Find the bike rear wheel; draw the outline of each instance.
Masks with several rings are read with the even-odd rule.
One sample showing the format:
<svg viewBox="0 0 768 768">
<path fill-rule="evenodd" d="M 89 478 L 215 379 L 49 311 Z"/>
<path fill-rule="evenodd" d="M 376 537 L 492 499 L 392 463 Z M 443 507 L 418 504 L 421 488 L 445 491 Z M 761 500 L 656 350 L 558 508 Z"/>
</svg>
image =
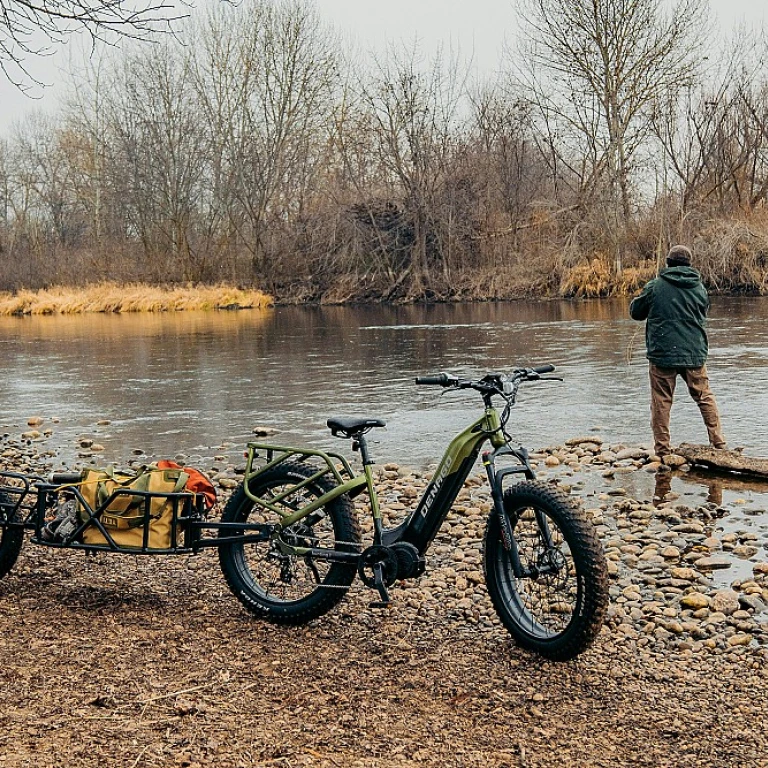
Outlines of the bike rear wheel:
<svg viewBox="0 0 768 768">
<path fill-rule="evenodd" d="M 326 613 L 343 599 L 356 575 L 356 564 L 333 562 L 309 554 L 301 556 L 285 553 L 280 546 L 281 541 L 292 546 L 359 553 L 360 533 L 352 502 L 345 496 L 340 496 L 297 523 L 281 531 L 280 538 L 254 543 L 232 543 L 219 545 L 220 565 L 226 581 L 232 592 L 249 611 L 262 618 L 281 624 L 303 624 Z M 270 501 L 317 473 L 314 468 L 304 464 L 286 462 L 256 476 L 250 480 L 250 491 L 256 496 Z M 242 484 L 233 494 L 223 512 L 222 521 L 275 524 L 280 520 L 278 514 L 262 507 L 248 497 Z M 281 507 L 289 514 L 331 490 L 335 484 L 322 478 L 289 493 L 281 500 L 271 502 Z M 246 531 L 222 530 L 220 536 L 242 535 Z"/>
<path fill-rule="evenodd" d="M 510 525 L 519 556 L 521 573 L 516 576 L 512 554 L 504 547 L 500 522 L 496 513 L 488 521 L 484 542 L 484 566 L 489 595 L 501 621 L 520 646 L 556 661 L 568 660 L 578 655 L 592 643 L 600 631 L 608 602 L 608 579 L 605 558 L 594 528 L 579 507 L 563 493 L 537 481 L 524 481 L 508 489 L 503 496 L 504 510 Z"/>
<path fill-rule="evenodd" d="M 13 510 L 13 503 L 8 495 L 4 493 L 0 493 L 0 528 L 0 579 L 8 574 L 16 562 L 22 548 L 24 533 L 23 529 L 11 529 L 6 526 L 7 522 L 18 519 L 18 515 Z"/>
</svg>

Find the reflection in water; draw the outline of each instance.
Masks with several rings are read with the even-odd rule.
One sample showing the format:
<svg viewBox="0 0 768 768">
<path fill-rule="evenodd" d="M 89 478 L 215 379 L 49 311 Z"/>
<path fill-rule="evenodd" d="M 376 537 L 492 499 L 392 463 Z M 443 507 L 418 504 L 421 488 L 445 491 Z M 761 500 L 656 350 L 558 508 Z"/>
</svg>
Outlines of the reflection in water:
<svg viewBox="0 0 768 768">
<path fill-rule="evenodd" d="M 654 506 L 659 506 L 667 500 L 667 496 L 671 491 L 671 482 L 672 476 L 670 471 L 658 471 L 655 476 L 655 485 L 653 497 Z"/>
<path fill-rule="evenodd" d="M 717 475 L 705 472 L 692 472 L 688 473 L 677 473 L 682 481 L 692 483 L 699 487 L 707 488 L 706 502 L 721 506 L 723 502 L 723 491 L 726 487 L 733 491 L 737 485 L 739 481 L 729 480 Z M 655 485 L 653 497 L 654 506 L 659 506 L 669 499 L 667 495 L 671 493 L 673 473 L 670 471 L 662 471 L 655 474 Z M 768 490 L 768 484 L 762 484 L 762 486 L 754 486 L 762 491 Z"/>
<path fill-rule="evenodd" d="M 44 342 L 51 339 L 77 341 L 87 337 L 103 339 L 123 339 L 130 337 L 173 336 L 191 336 L 202 332 L 224 335 L 260 325 L 267 321 L 273 312 L 272 308 L 258 310 L 194 312 L 87 313 L 51 316 L 33 315 L 18 317 L 0 316 L 0 339 L 7 340 L 10 336 L 32 342 Z"/>
<path fill-rule="evenodd" d="M 76 436 L 90 436 L 105 446 L 104 461 L 123 460 L 137 447 L 157 456 L 237 454 L 233 446 L 222 452 L 222 442 L 245 443 L 256 425 L 277 427 L 281 440 L 341 448 L 324 427 L 328 416 L 361 413 L 384 418 L 389 429 L 373 434 L 374 459 L 418 466 L 437 461 L 452 435 L 474 419 L 483 403 L 472 393 L 446 393 L 413 384 L 414 376 L 444 370 L 470 376 L 527 365 L 555 363 L 565 383 L 543 382 L 522 387 L 509 429 L 514 439 L 534 449 L 557 444 L 570 437 L 597 434 L 612 444 L 649 444 L 647 370 L 639 324 L 628 319 L 626 300 L 579 302 L 522 302 L 456 305 L 348 307 L 284 307 L 262 311 L 0 318 L 0 428 L 17 435 L 32 415 L 58 419 L 51 442 L 64 447 L 60 456 L 73 458 Z M 768 403 L 768 301 L 760 298 L 715 299 L 712 312 L 710 374 L 729 441 L 755 455 L 768 455 L 768 440 L 759 403 Z M 682 398 L 672 407 L 673 440 L 703 443 L 705 436 L 696 406 Z"/>
</svg>

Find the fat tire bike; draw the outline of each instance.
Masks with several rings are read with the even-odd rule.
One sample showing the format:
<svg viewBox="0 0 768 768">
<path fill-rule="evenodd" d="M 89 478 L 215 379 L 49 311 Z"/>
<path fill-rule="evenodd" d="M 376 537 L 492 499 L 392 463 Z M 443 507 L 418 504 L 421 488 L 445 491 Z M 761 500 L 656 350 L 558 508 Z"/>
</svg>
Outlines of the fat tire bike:
<svg viewBox="0 0 768 768">
<path fill-rule="evenodd" d="M 519 646 L 556 661 L 572 659 L 591 645 L 601 628 L 608 604 L 608 578 L 605 557 L 595 529 L 575 500 L 553 485 L 536 480 L 526 448 L 513 446 L 506 428 L 521 383 L 548 379 L 555 366 L 516 369 L 510 374 L 490 373 L 475 381 L 447 373 L 418 377 L 415 383 L 452 390 L 471 390 L 482 396 L 483 414 L 452 439 L 417 505 L 398 526 L 385 529 L 366 435 L 370 430 L 387 426 L 381 419 L 369 417 L 339 417 L 326 420 L 332 434 L 352 441 L 352 449 L 360 455 L 363 471 L 356 474 L 340 453 L 262 443 L 249 443 L 244 479 L 224 508 L 219 536 L 219 561 L 228 586 L 245 607 L 256 616 L 278 624 L 301 625 L 318 618 L 340 603 L 356 577 L 378 594 L 373 607 L 390 605 L 389 589 L 398 581 L 419 578 L 426 570 L 426 554 L 486 443 L 491 446 L 481 454 L 493 500 L 483 539 L 482 557 L 486 586 L 498 618 Z M 352 499 L 366 492 L 373 521 L 372 541 L 364 544 Z M 492 402 L 497 398 L 505 403 L 500 413 Z"/>
</svg>

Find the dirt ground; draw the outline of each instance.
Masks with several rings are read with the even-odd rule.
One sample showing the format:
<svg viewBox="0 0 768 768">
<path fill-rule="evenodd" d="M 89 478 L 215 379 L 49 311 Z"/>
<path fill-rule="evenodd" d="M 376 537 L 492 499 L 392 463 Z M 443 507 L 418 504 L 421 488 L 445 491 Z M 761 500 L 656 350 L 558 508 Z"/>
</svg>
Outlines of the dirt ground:
<svg viewBox="0 0 768 768">
<path fill-rule="evenodd" d="M 739 655 L 711 653 L 653 655 L 605 628 L 596 645 L 576 661 L 564 664 L 548 663 L 515 647 L 503 629 L 476 628 L 455 614 L 424 618 L 403 600 L 385 612 L 368 610 L 369 591 L 354 590 L 333 613 L 304 628 L 281 628 L 253 620 L 227 590 L 214 552 L 192 557 L 140 558 L 43 550 L 27 543 L 13 572 L 0 582 L 0 768 L 187 766 L 457 766 L 737 766 L 744 768 L 768 766 L 766 719 L 767 672 L 764 651 L 746 648 Z"/>
</svg>

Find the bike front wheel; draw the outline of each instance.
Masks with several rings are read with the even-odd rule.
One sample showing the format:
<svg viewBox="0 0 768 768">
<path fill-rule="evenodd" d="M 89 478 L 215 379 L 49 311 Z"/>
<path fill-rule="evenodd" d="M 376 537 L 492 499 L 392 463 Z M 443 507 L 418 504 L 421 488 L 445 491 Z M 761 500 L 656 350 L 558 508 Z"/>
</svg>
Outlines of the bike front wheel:
<svg viewBox="0 0 768 768">
<path fill-rule="evenodd" d="M 324 614 L 341 601 L 356 575 L 356 564 L 335 562 L 319 554 L 294 555 L 284 545 L 318 551 L 359 552 L 360 532 L 352 503 L 347 496 L 340 496 L 270 539 L 253 543 L 247 542 L 224 543 L 219 546 L 219 560 L 224 577 L 232 592 L 248 610 L 260 617 L 279 624 L 303 624 Z M 285 462 L 250 479 L 250 493 L 278 507 L 287 515 L 307 505 L 333 488 L 333 483 L 321 478 L 300 486 L 317 471 L 306 464 Z M 279 523 L 280 515 L 254 502 L 240 485 L 224 508 L 222 522 L 244 522 L 270 525 Z M 238 536 L 249 531 L 223 528 L 220 536 Z"/>
<path fill-rule="evenodd" d="M 489 595 L 501 621 L 520 646 L 556 661 L 570 660 L 586 649 L 599 634 L 608 604 L 608 578 L 606 561 L 595 530 L 580 508 L 562 492 L 536 481 L 524 481 L 508 489 L 503 496 L 504 511 L 513 537 L 511 549 L 505 547 L 498 515 L 492 514 L 488 522 L 484 542 L 484 569 Z"/>
</svg>

